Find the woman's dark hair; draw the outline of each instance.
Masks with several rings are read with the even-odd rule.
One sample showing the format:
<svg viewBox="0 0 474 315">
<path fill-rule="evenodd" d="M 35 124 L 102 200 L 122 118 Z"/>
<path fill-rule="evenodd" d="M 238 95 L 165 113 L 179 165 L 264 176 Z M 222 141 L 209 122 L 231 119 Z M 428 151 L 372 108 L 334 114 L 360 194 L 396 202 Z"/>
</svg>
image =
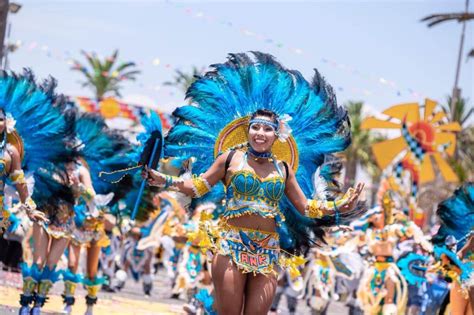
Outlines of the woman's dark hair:
<svg viewBox="0 0 474 315">
<path fill-rule="evenodd" d="M 278 115 L 274 112 L 270 110 L 266 109 L 258 109 L 258 110 L 254 112 L 251 116 L 251 119 L 253 119 L 259 116 L 267 117 L 271 119 L 274 123 L 278 123 Z"/>
</svg>

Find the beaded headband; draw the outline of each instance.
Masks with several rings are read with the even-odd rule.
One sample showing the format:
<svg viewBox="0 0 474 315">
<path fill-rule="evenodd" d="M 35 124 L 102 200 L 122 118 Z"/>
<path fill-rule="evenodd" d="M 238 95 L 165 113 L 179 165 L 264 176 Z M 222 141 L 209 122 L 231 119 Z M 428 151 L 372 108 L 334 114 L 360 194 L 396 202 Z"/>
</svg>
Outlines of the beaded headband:
<svg viewBox="0 0 474 315">
<path fill-rule="evenodd" d="M 276 132 L 278 129 L 278 123 L 275 123 L 265 119 L 258 118 L 254 118 L 249 121 L 249 125 L 256 124 L 261 124 L 266 125 L 272 127 Z"/>
</svg>

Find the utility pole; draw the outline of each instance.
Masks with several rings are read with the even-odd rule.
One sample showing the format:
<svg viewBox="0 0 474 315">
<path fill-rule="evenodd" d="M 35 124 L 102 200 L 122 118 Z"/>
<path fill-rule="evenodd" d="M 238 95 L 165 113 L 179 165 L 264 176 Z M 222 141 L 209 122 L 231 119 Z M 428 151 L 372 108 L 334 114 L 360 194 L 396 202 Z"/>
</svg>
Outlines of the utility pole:
<svg viewBox="0 0 474 315">
<path fill-rule="evenodd" d="M 3 69 L 3 60 L 5 52 L 5 39 L 7 24 L 7 20 L 9 9 L 9 0 L 0 0 L 0 68 Z"/>
<path fill-rule="evenodd" d="M 456 104 L 459 99 L 460 99 L 461 95 L 461 91 L 458 87 L 459 77 L 460 74 L 461 62 L 463 54 L 463 50 L 465 34 L 466 27 L 466 23 L 465 19 L 462 23 L 462 30 L 459 50 L 456 70 L 455 79 L 453 90 L 453 94 L 452 94 L 450 107 L 451 111 L 451 120 L 454 121 L 455 109 Z M 469 0 L 465 0 L 465 12 L 466 16 L 468 14 L 469 4 Z"/>
</svg>

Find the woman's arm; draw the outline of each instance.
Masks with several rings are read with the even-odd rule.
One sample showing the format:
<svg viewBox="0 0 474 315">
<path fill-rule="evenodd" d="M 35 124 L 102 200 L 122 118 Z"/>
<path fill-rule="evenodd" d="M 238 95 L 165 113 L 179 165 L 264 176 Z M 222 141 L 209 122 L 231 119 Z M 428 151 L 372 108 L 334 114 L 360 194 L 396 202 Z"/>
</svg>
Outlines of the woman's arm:
<svg viewBox="0 0 474 315">
<path fill-rule="evenodd" d="M 19 153 L 17 149 L 13 146 L 8 146 L 8 152 L 10 156 L 11 160 L 10 172 L 10 179 L 15 186 L 19 195 L 21 203 L 26 203 L 28 196 L 28 191 L 26 182 L 23 171 L 21 167 L 21 158 Z"/>
<path fill-rule="evenodd" d="M 47 221 L 46 216 L 41 212 L 36 210 L 36 205 L 32 199 L 29 196 L 26 180 L 23 171 L 21 167 L 21 157 L 17 149 L 13 146 L 8 146 L 8 152 L 10 156 L 11 160 L 10 172 L 10 179 L 15 186 L 19 196 L 24 210 L 30 219 L 34 221 Z"/>
<path fill-rule="evenodd" d="M 285 194 L 298 211 L 302 214 L 314 218 L 319 218 L 332 213 L 337 209 L 338 211 L 345 212 L 354 208 L 363 189 L 364 185 L 359 183 L 356 188 L 357 189 L 350 188 L 342 198 L 336 201 L 322 201 L 307 199 L 298 183 L 294 171 L 289 167 L 287 177 L 285 188 Z"/>
<path fill-rule="evenodd" d="M 96 194 L 93 186 L 91 176 L 89 171 L 86 167 L 82 166 L 79 169 L 79 185 L 81 192 L 81 196 L 88 202 L 92 200 Z"/>
<path fill-rule="evenodd" d="M 199 176 L 187 180 L 183 180 L 174 176 L 165 175 L 155 170 L 145 168 L 141 175 L 148 180 L 148 184 L 161 187 L 171 187 L 180 192 L 192 197 L 201 197 L 211 189 L 211 187 L 218 183 L 220 180 L 224 179 L 225 173 L 225 163 L 229 152 L 226 152 L 218 157 L 207 171 Z"/>
</svg>

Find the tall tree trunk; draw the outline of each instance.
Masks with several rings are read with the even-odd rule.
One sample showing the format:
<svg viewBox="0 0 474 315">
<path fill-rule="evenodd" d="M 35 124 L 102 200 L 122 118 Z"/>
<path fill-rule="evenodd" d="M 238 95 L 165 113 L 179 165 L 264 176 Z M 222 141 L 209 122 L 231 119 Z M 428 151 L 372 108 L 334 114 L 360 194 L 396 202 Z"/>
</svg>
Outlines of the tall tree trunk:
<svg viewBox="0 0 474 315">
<path fill-rule="evenodd" d="M 377 199 L 376 201 L 377 195 L 377 194 L 380 184 L 381 176 L 373 176 L 371 177 L 372 185 L 370 189 L 370 203 L 371 207 L 374 207 L 376 205 Z"/>
<path fill-rule="evenodd" d="M 7 26 L 7 20 L 9 8 L 9 0 L 0 0 L 0 66 L 3 70 L 3 61 L 5 54 L 5 38 Z"/>
<path fill-rule="evenodd" d="M 455 76 L 455 80 L 453 89 L 453 93 L 450 106 L 451 110 L 451 121 L 454 121 L 455 112 L 455 108 L 457 101 L 461 96 L 461 92 L 459 88 L 458 89 L 458 84 L 461 66 L 461 61 L 462 59 L 464 42 L 466 26 L 467 21 L 463 21 L 459 50 Z M 467 15 L 469 8 L 469 0 L 465 0 L 465 11 Z"/>
<path fill-rule="evenodd" d="M 348 158 L 346 164 L 346 169 L 344 183 L 344 191 L 346 190 L 354 185 L 357 173 L 357 168 L 358 160 L 353 157 Z"/>
</svg>

